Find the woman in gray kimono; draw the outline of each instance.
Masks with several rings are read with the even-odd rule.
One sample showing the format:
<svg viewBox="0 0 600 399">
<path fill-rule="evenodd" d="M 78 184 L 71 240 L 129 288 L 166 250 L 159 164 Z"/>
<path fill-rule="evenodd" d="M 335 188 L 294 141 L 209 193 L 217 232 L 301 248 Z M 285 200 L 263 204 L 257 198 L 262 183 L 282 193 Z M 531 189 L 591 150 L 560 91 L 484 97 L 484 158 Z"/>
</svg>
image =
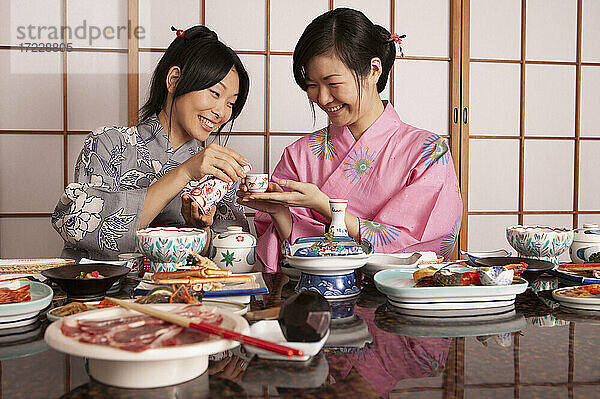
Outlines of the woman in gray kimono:
<svg viewBox="0 0 600 399">
<path fill-rule="evenodd" d="M 223 200 L 206 215 L 201 215 L 198 207 L 187 194 L 205 175 L 211 175 L 228 182 L 238 182 L 244 175 L 242 167 L 249 163 L 244 157 L 231 149 L 212 143 L 204 148 L 200 144 L 212 133 L 220 133 L 226 123 L 233 122 L 240 113 L 246 101 L 249 88 L 248 74 L 236 53 L 217 39 L 215 32 L 203 26 L 196 26 L 179 32 L 159 62 L 154 72 L 149 97 L 141 111 L 141 124 L 130 127 L 102 127 L 91 132 L 87 137 L 75 167 L 75 182 L 67 186 L 56 207 L 51 222 L 65 242 L 62 256 L 77 259 L 84 257 L 100 260 L 117 259 L 117 254 L 135 251 L 135 231 L 151 224 L 186 225 L 205 229 L 209 234 L 225 230 L 228 225 L 240 225 L 247 230 L 248 224 L 241 207 L 235 202 L 237 183 L 233 185 Z"/>
</svg>

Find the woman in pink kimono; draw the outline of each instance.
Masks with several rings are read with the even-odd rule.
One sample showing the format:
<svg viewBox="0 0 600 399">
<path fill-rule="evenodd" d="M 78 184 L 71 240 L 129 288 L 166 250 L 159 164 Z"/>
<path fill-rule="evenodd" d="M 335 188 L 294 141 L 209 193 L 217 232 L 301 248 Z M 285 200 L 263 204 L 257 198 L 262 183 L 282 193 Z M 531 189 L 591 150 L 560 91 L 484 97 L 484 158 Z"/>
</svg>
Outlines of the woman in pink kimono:
<svg viewBox="0 0 600 399">
<path fill-rule="evenodd" d="M 312 106 L 316 104 L 328 114 L 330 126 L 302 138 L 286 148 L 274 172 L 267 192 L 249 194 L 245 187 L 238 193 L 240 203 L 258 211 L 255 218 L 258 240 L 256 251 L 268 272 L 277 271 L 282 240 L 293 242 L 299 237 L 324 235 L 331 218 L 329 198 L 348 199 L 345 221 L 349 235 L 357 239 L 368 239 L 378 252 L 391 253 L 421 251 L 433 251 L 447 258 L 452 252 L 460 227 L 462 204 L 457 180 L 447 141 L 438 135 L 403 123 L 391 104 L 380 99 L 379 93 L 384 89 L 396 55 L 396 45 L 401 38 L 374 24 L 360 11 L 339 7 L 320 16 L 309 24 L 296 45 L 293 58 L 293 69 L 296 82 L 307 94 Z"/>
</svg>

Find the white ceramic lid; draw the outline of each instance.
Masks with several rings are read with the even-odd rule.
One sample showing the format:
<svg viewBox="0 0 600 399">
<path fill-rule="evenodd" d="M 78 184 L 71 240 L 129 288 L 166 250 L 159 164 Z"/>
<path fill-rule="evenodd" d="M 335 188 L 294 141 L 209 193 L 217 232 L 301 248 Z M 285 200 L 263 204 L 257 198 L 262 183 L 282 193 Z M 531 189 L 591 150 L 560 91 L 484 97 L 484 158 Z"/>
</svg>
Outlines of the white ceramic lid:
<svg viewBox="0 0 600 399">
<path fill-rule="evenodd" d="M 574 230 L 574 241 L 581 242 L 600 243 L 600 229 L 598 224 L 584 224 L 582 228 Z"/>
<path fill-rule="evenodd" d="M 217 248 L 248 248 L 256 246 L 256 238 L 252 234 L 243 231 L 242 227 L 238 226 L 229 226 L 226 231 L 219 234 L 214 237 L 212 241 L 213 246 Z"/>
</svg>

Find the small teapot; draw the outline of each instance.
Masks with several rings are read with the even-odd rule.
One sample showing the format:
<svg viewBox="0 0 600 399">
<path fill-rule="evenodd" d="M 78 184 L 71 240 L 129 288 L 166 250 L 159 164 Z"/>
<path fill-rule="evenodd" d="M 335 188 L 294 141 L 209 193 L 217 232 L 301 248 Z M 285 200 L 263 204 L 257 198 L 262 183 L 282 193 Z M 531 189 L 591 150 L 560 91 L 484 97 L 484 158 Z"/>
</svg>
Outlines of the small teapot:
<svg viewBox="0 0 600 399">
<path fill-rule="evenodd" d="M 574 239 L 569 251 L 570 256 L 573 263 L 582 263 L 588 260 L 589 256 L 600 251 L 600 229 L 598 224 L 584 224 L 583 228 L 575 229 L 574 232 Z"/>
<path fill-rule="evenodd" d="M 209 257 L 213 260 L 218 267 L 224 270 L 230 270 L 234 273 L 247 273 L 252 271 L 256 262 L 255 251 L 256 239 L 252 234 L 243 231 L 242 227 L 238 226 L 229 226 L 226 231 L 214 236 L 212 240 L 212 246 Z"/>
</svg>

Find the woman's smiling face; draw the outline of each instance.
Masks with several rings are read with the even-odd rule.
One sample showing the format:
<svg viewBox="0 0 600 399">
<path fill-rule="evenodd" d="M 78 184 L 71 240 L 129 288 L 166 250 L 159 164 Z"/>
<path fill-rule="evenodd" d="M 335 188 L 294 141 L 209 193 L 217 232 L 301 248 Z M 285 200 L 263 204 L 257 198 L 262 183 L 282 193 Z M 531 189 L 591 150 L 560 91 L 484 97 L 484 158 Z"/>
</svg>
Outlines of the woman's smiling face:
<svg viewBox="0 0 600 399">
<path fill-rule="evenodd" d="M 362 79 L 360 102 L 357 78 L 354 72 L 347 67 L 338 57 L 329 55 L 320 55 L 312 58 L 306 67 L 306 82 L 308 98 L 326 112 L 332 124 L 339 126 L 356 125 L 368 112 L 374 100 L 380 101 L 376 88 L 369 79 Z"/>
<path fill-rule="evenodd" d="M 209 137 L 210 133 L 217 130 L 218 128 L 229 120 L 232 114 L 232 108 L 237 98 L 239 87 L 239 78 L 236 70 L 233 67 L 226 76 L 219 82 L 213 86 L 203 90 L 193 91 L 176 98 L 174 116 L 178 125 L 190 136 L 197 140 L 204 141 Z"/>
</svg>

